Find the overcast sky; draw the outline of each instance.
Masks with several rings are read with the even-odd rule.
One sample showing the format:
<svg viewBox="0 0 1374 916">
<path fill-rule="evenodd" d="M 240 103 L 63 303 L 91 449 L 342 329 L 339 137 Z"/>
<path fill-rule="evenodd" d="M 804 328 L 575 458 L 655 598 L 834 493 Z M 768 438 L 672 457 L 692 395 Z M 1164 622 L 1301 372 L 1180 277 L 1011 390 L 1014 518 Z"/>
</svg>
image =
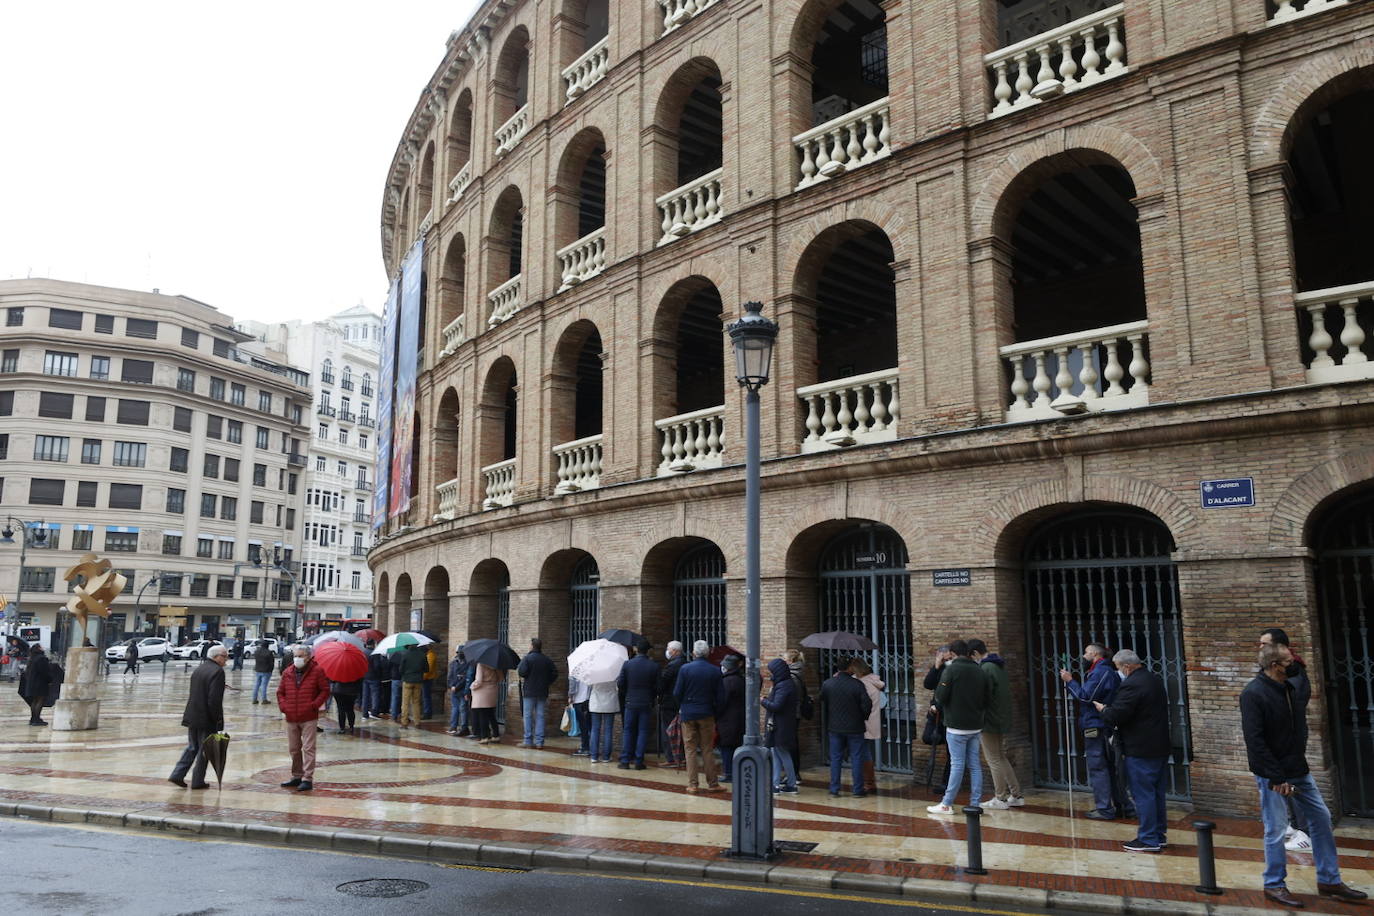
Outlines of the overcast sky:
<svg viewBox="0 0 1374 916">
<path fill-rule="evenodd" d="M 467 22 L 476 0 L 405 0 L 344 4 L 319 0 L 243 0 L 233 4 L 158 0 L 14 1 L 0 17 L 0 278 L 46 277 L 193 296 L 239 319 L 317 318 L 361 302 L 380 313 L 387 289 L 379 242 L 379 216 L 387 167 L 420 91 L 443 57 L 447 35 Z"/>
</svg>

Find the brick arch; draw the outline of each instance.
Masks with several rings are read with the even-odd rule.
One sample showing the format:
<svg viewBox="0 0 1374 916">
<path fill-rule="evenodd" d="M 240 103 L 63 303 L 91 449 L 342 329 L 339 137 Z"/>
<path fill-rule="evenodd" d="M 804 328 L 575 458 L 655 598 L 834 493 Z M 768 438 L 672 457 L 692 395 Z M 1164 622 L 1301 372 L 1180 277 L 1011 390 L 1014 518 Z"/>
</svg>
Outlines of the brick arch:
<svg viewBox="0 0 1374 916">
<path fill-rule="evenodd" d="M 1366 44 L 1345 46 L 1317 53 L 1297 67 L 1268 97 L 1257 110 L 1249 140 L 1249 169 L 1275 164 L 1285 159 L 1293 135 L 1305 119 L 1301 116 L 1323 107 L 1344 91 L 1343 80 L 1365 68 L 1374 68 L 1374 46 Z"/>
<path fill-rule="evenodd" d="M 909 258 L 910 254 L 906 241 L 909 236 L 907 219 L 900 201 L 867 197 L 848 201 L 796 226 L 789 232 L 790 240 L 780 257 L 779 272 L 782 277 L 792 277 L 792 292 L 802 292 L 797 289 L 798 277 L 803 275 L 816 276 L 820 265 L 809 271 L 804 270 L 807 260 L 815 260 L 813 246 L 818 240 L 845 224 L 869 224 L 883 232 L 892 246 L 895 261 L 900 262 Z"/>
<path fill-rule="evenodd" d="M 1175 493 L 1157 485 L 1140 479 L 1101 475 L 1091 475 L 1084 478 L 1082 498 L 1074 499 L 1069 492 L 1067 481 L 1061 478 L 1043 480 L 1037 484 L 1019 489 L 1008 498 L 999 501 L 996 509 L 983 517 L 975 528 L 973 561 L 991 564 L 1016 560 L 1019 556 L 1019 545 L 1032 526 L 1058 512 L 1088 503 L 1113 503 L 1142 509 L 1153 514 L 1168 527 L 1179 551 L 1195 550 L 1201 546 L 1201 535 L 1195 512 Z"/>
<path fill-rule="evenodd" d="M 833 536 L 860 522 L 875 522 L 891 528 L 906 544 L 909 556 L 914 554 L 913 545 L 919 543 L 920 533 L 914 526 L 914 519 L 910 513 L 903 513 L 893 504 L 872 497 L 851 497 L 846 500 L 846 513 L 841 517 L 824 505 L 813 505 L 791 515 L 786 526 L 774 528 L 762 557 L 763 576 L 810 576 L 815 574 L 815 562 L 824 546 Z"/>
<path fill-rule="evenodd" d="M 1163 170 L 1158 159 L 1141 140 L 1126 132 L 1100 124 L 1067 129 L 1046 134 L 1017 149 L 982 183 L 970 212 L 971 239 L 983 239 L 998 235 L 998 217 L 1007 209 L 1004 205 L 1009 190 L 1027 170 L 1039 163 L 1057 156 L 1077 150 L 1090 151 L 1110 158 L 1128 172 L 1135 186 L 1137 197 L 1145 197 L 1164 192 Z"/>
<path fill-rule="evenodd" d="M 622 554 L 627 560 L 622 567 L 628 569 L 634 569 L 639 582 L 643 584 L 652 564 L 651 560 L 659 553 L 660 546 L 668 542 L 681 542 L 694 539 L 713 542 L 725 556 L 727 575 L 743 576 L 744 566 L 744 545 L 741 526 L 726 528 L 708 520 L 687 518 L 682 525 L 659 525 L 641 534 Z"/>
<path fill-rule="evenodd" d="M 1374 447 L 1349 451 L 1310 470 L 1293 481 L 1278 499 L 1270 516 L 1269 545 L 1276 547 L 1294 547 L 1307 545 L 1309 524 L 1313 517 L 1334 494 L 1351 487 L 1374 481 Z"/>
</svg>

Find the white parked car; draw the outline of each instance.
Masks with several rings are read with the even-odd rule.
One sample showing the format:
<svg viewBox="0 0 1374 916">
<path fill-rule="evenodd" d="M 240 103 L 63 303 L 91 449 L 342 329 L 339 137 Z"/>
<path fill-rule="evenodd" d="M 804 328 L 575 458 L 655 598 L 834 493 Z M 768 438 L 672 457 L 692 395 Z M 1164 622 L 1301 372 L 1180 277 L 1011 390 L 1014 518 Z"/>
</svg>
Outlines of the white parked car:
<svg viewBox="0 0 1374 916">
<path fill-rule="evenodd" d="M 275 656 L 280 657 L 284 649 L 277 638 L 273 637 L 261 637 L 247 641 L 244 648 L 245 665 L 249 662 L 256 651 L 259 644 L 265 641 Z"/>
<path fill-rule="evenodd" d="M 210 647 L 221 644 L 219 640 L 197 640 L 171 649 L 171 655 L 177 659 L 197 660 L 203 658 Z"/>
<path fill-rule="evenodd" d="M 159 637 L 148 637 L 140 640 L 138 644 L 138 652 L 139 660 L 159 659 L 166 660 L 172 657 L 172 647 L 167 639 Z M 107 661 L 125 661 L 127 649 L 127 642 L 108 647 L 105 654 Z"/>
</svg>

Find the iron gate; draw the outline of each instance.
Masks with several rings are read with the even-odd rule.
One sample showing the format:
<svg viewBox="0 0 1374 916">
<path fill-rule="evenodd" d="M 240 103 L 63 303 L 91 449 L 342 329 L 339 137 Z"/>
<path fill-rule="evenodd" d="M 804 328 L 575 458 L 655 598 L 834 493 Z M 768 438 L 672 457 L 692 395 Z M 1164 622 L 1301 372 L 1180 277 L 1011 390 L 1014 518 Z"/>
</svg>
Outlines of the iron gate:
<svg viewBox="0 0 1374 916">
<path fill-rule="evenodd" d="M 912 651 L 907 547 L 895 531 L 885 526 L 868 526 L 846 533 L 832 540 L 822 553 L 819 565 L 819 631 L 847 631 L 869 637 L 880 646 L 876 651 L 862 653 L 880 679 L 885 682 L 888 704 L 881 714 L 884 735 L 877 743 L 876 768 L 886 771 L 908 773 L 912 771 L 911 742 L 917 726 L 914 661 Z M 820 655 L 820 679 L 827 678 L 844 659 L 855 656 L 853 652 L 822 651 Z"/>
<path fill-rule="evenodd" d="M 1044 525 L 1028 539 L 1024 571 L 1034 761 L 1037 786 L 1088 788 L 1075 700 L 1067 700 L 1058 673 L 1063 667 L 1083 676 L 1082 649 L 1090 643 L 1105 645 L 1110 653 L 1123 648 L 1134 649 L 1149 670 L 1163 678 L 1170 705 L 1171 756 L 1169 762 L 1169 798 L 1190 798 L 1191 740 L 1187 715 L 1186 679 L 1176 569 L 1170 555 L 1174 545 L 1168 529 L 1149 513 L 1125 511 L 1075 513 Z"/>
<path fill-rule="evenodd" d="M 503 572 L 501 582 L 497 590 L 497 638 L 500 643 L 509 644 L 510 618 L 510 578 L 508 572 Z M 497 722 L 504 727 L 507 720 L 507 706 L 509 687 L 509 672 L 503 672 L 503 678 L 500 685 L 496 716 Z"/>
<path fill-rule="evenodd" d="M 1371 649 L 1369 604 L 1374 593 L 1374 491 L 1330 514 L 1317 531 L 1317 593 L 1322 615 L 1325 667 L 1328 684 L 1328 704 L 1341 783 L 1341 807 L 1344 814 L 1366 817 L 1374 816 L 1374 653 Z"/>
<path fill-rule="evenodd" d="M 595 559 L 588 554 L 576 565 L 571 577 L 571 611 L 569 623 L 569 652 L 585 641 L 595 639 L 600 629 L 599 600 L 599 570 Z"/>
<path fill-rule="evenodd" d="M 673 582 L 673 637 L 683 643 L 688 655 L 695 640 L 702 639 L 712 646 L 726 644 L 727 632 L 725 562 L 722 551 L 713 543 L 708 542 L 685 551 L 676 564 Z"/>
</svg>

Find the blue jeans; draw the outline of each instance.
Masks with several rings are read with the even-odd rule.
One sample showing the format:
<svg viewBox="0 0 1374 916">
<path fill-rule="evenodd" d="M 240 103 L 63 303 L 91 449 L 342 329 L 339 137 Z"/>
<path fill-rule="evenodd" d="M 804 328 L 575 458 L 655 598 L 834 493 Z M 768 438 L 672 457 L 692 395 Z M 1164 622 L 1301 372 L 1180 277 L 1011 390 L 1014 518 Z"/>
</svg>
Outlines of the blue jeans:
<svg viewBox="0 0 1374 916">
<path fill-rule="evenodd" d="M 524 726 L 523 742 L 540 748 L 544 745 L 548 697 L 532 697 L 524 696 L 522 700 L 522 714 Z"/>
<path fill-rule="evenodd" d="M 1329 812 L 1310 774 L 1286 780 L 1295 790 L 1290 797 L 1306 817 L 1318 882 L 1322 884 L 1336 884 L 1341 882 L 1336 847 Z M 1259 792 L 1265 844 L 1265 866 L 1263 880 L 1265 889 L 1284 886 L 1286 881 L 1285 829 L 1290 819 L 1285 797 L 1270 789 L 1268 779 L 1255 777 Z"/>
<path fill-rule="evenodd" d="M 364 718 L 369 718 L 379 712 L 380 698 L 380 681 L 364 679 L 363 683 L 360 704 L 362 713 Z"/>
<path fill-rule="evenodd" d="M 1114 818 L 1117 812 L 1113 796 L 1114 766 L 1111 749 L 1108 745 L 1109 728 L 1099 728 L 1099 735 L 1095 738 L 1084 738 L 1084 750 L 1086 759 L 1088 776 L 1093 795 L 1096 811 Z"/>
<path fill-rule="evenodd" d="M 624 721 L 620 762 L 628 764 L 643 764 L 651 724 L 651 710 L 647 708 L 627 708 L 624 712 Z"/>
<path fill-rule="evenodd" d="M 841 773 L 843 756 L 847 749 L 850 758 L 851 768 L 851 779 L 853 791 L 857 793 L 863 791 L 863 745 L 864 739 L 862 733 L 850 735 L 829 732 L 830 781 L 829 789 L 832 794 L 839 794 L 841 787 Z"/>
<path fill-rule="evenodd" d="M 787 748 L 773 747 L 771 751 L 772 761 L 772 777 L 774 785 L 779 788 L 795 788 L 797 784 L 797 778 L 793 759 Z M 832 774 L 832 784 L 838 792 L 838 782 Z M 785 773 L 786 779 L 781 778 Z"/>
<path fill-rule="evenodd" d="M 591 751 L 593 760 L 610 760 L 612 754 L 615 713 L 598 713 L 594 712 L 590 715 L 592 719 L 591 730 Z"/>
<path fill-rule="evenodd" d="M 272 672 L 255 672 L 255 676 L 253 692 L 253 699 L 267 702 L 268 698 L 268 688 L 272 674 Z"/>
<path fill-rule="evenodd" d="M 1164 780 L 1168 757 L 1147 758 L 1127 756 L 1124 759 L 1127 778 L 1139 821 L 1137 841 L 1161 847 L 1166 841 L 1167 821 Z M 1283 798 L 1276 796 L 1281 803 Z M 1284 816 L 1286 824 L 1286 809 Z"/>
<path fill-rule="evenodd" d="M 452 730 L 461 730 L 468 728 L 468 701 L 463 693 L 451 693 L 451 710 L 449 726 Z"/>
<path fill-rule="evenodd" d="M 949 780 L 941 803 L 951 807 L 962 785 L 965 769 L 970 771 L 970 805 L 976 805 L 981 800 L 983 773 L 980 757 L 981 733 L 963 735 L 947 732 L 947 742 L 950 766 Z"/>
<path fill-rule="evenodd" d="M 401 714 L 402 688 L 402 681 L 398 679 L 391 681 L 390 706 L 390 713 L 393 720 L 398 720 Z"/>
<path fill-rule="evenodd" d="M 717 745 L 721 760 L 721 766 L 720 777 L 721 781 L 729 782 L 733 782 L 733 758 L 736 751 L 740 745 L 726 746 L 728 745 Z"/>
</svg>

